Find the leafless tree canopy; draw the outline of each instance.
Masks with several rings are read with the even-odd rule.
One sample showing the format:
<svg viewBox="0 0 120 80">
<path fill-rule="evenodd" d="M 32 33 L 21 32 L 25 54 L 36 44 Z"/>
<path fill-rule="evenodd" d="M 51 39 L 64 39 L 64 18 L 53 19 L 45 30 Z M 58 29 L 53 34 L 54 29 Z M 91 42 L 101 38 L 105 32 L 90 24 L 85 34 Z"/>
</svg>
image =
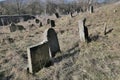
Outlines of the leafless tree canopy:
<svg viewBox="0 0 120 80">
<path fill-rule="evenodd" d="M 88 6 L 92 4 L 92 5 L 101 4 L 96 1 L 98 0 L 73 0 L 68 2 L 65 0 L 6 0 L 2 2 L 0 2 L 0 14 L 6 15 L 17 14 L 33 14 L 33 15 L 45 13 L 50 14 L 52 14 L 59 11 L 59 12 L 63 14 L 67 14 L 76 10 L 81 9 L 84 11 L 86 11 L 88 7 Z M 118 0 L 105 0 L 106 4 L 107 2 L 111 2 L 120 1 Z"/>
</svg>

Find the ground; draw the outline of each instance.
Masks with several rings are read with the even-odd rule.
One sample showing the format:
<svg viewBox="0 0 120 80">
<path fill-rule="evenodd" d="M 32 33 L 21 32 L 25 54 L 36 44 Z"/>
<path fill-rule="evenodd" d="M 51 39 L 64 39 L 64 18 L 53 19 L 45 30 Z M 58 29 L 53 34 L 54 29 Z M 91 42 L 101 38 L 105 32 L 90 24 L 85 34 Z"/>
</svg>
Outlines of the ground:
<svg viewBox="0 0 120 80">
<path fill-rule="evenodd" d="M 43 27 L 37 27 L 40 26 L 34 23 L 34 19 L 27 22 L 24 22 L 18 23 L 24 25 L 26 29 L 25 31 L 18 31 L 11 33 L 10 34 L 9 29 L 7 26 L 3 28 L 0 29 L 0 80 L 120 80 L 120 40 L 120 7 L 119 3 L 114 3 L 116 4 L 112 4 L 101 7 L 95 10 L 96 11 L 92 14 L 88 13 L 90 12 L 80 13 L 71 18 L 70 15 L 63 16 L 63 15 L 58 19 L 53 18 L 56 22 L 56 26 L 54 29 L 56 30 L 59 41 L 60 46 L 62 53 L 57 53 L 57 54 L 54 59 L 54 65 L 50 66 L 51 67 L 44 68 L 34 75 L 28 73 L 26 67 L 27 69 L 27 47 L 38 43 L 42 41 L 43 36 L 43 32 L 48 28 L 51 26 L 49 25 L 45 25 L 44 23 Z M 78 25 L 78 21 L 84 18 L 85 16 L 87 20 L 86 23 L 87 28 L 88 26 L 89 35 L 92 41 L 88 43 L 84 43 L 80 42 L 79 38 Z M 104 35 L 104 30 L 106 26 L 107 28 L 108 34 Z M 29 27 L 33 24 L 34 24 L 36 25 L 33 28 Z M 13 38 L 13 41 L 7 39 Z"/>
</svg>

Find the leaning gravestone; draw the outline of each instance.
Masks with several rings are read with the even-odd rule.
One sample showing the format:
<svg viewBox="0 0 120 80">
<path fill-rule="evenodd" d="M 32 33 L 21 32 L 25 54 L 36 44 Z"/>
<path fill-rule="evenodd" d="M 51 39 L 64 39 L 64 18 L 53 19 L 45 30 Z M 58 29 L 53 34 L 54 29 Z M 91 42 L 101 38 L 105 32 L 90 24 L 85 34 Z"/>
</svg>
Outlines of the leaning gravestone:
<svg viewBox="0 0 120 80">
<path fill-rule="evenodd" d="M 60 17 L 58 13 L 55 13 L 57 19 L 58 18 Z"/>
<path fill-rule="evenodd" d="M 44 67 L 45 67 L 50 60 L 49 48 L 47 40 L 46 42 L 43 42 L 39 44 L 35 45 L 32 46 L 27 48 L 28 60 L 29 68 L 29 72 L 35 74 L 33 73 L 37 72 Z"/>
<path fill-rule="evenodd" d="M 85 23 L 86 19 L 84 17 L 84 19 L 79 21 L 78 23 L 79 25 L 79 29 L 80 41 L 83 42 L 90 40 L 89 39 L 88 34 L 88 30 L 86 26 L 85 27 Z"/>
<path fill-rule="evenodd" d="M 53 28 L 49 28 L 49 29 L 45 31 L 43 35 L 44 41 L 48 41 L 51 53 L 51 56 L 54 57 L 57 52 L 60 52 L 60 48 L 58 39 L 57 34 Z"/>
<path fill-rule="evenodd" d="M 51 27 L 55 27 L 55 21 L 53 20 L 51 20 Z"/>
</svg>

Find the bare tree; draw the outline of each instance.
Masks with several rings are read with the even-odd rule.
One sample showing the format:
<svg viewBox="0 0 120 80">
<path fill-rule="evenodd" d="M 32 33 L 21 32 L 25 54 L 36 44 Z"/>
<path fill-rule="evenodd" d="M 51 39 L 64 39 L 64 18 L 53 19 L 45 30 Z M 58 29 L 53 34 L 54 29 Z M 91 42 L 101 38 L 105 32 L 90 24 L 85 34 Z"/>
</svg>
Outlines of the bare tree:
<svg viewBox="0 0 120 80">
<path fill-rule="evenodd" d="M 17 12 L 20 16 L 21 13 L 21 11 L 23 4 L 23 0 L 14 0 L 17 10 Z"/>
</svg>

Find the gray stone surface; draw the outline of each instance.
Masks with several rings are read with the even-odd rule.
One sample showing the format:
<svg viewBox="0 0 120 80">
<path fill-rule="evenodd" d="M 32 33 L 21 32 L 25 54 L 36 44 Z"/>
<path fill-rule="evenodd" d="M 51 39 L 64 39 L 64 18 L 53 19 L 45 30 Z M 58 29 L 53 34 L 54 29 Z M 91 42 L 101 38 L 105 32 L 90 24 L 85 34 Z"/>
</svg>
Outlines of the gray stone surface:
<svg viewBox="0 0 120 80">
<path fill-rule="evenodd" d="M 86 19 L 85 18 L 81 20 L 80 19 L 78 23 L 79 27 L 79 31 L 80 39 L 81 42 L 85 42 L 89 40 L 88 31 L 87 26 L 86 28 L 85 23 Z"/>
<path fill-rule="evenodd" d="M 51 54 L 52 52 L 52 57 L 54 57 L 56 53 L 60 51 L 60 48 L 58 39 L 57 34 L 53 28 L 50 28 L 49 30 L 48 28 L 47 37 L 50 48 Z"/>
<path fill-rule="evenodd" d="M 43 35 L 43 39 L 45 39 L 42 41 L 48 41 L 50 49 L 52 56 L 53 58 L 57 52 L 60 52 L 60 48 L 58 39 L 57 34 L 53 28 L 50 28 L 46 30 L 45 31 Z"/>
<path fill-rule="evenodd" d="M 90 5 L 90 13 L 93 13 L 94 12 L 93 7 L 94 6 Z"/>
<path fill-rule="evenodd" d="M 28 60 L 29 68 L 29 72 L 32 73 L 38 72 L 38 71 L 44 67 L 45 67 L 46 64 L 50 61 L 50 57 L 49 50 L 48 42 L 42 42 L 36 45 L 31 46 L 27 48 Z"/>
</svg>

